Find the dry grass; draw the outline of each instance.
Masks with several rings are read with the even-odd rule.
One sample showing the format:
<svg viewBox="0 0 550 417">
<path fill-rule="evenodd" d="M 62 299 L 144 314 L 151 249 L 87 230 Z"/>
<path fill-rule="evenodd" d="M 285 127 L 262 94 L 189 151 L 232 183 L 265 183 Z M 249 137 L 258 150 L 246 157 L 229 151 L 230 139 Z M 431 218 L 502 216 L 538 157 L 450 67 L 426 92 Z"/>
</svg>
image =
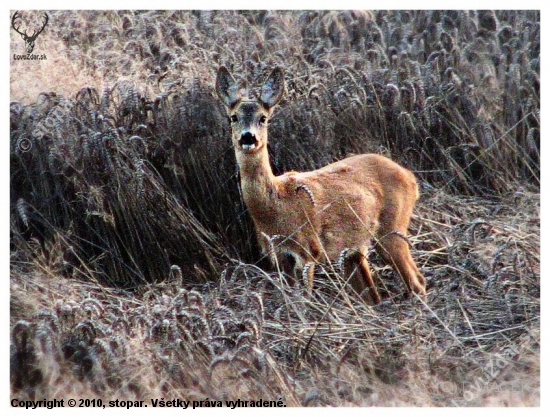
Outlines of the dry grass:
<svg viewBox="0 0 550 417">
<path fill-rule="evenodd" d="M 513 198 L 496 203 L 477 199 L 465 201 L 440 193 L 420 203 L 415 221 L 416 234 L 414 255 L 426 273 L 430 288 L 427 306 L 403 298 L 404 286 L 387 268 L 377 267 L 378 275 L 389 291 L 381 305 L 369 308 L 343 291 L 342 278 L 328 270 L 331 281 L 319 270 L 314 298 L 307 301 L 300 288 L 287 288 L 276 273 L 267 273 L 253 265 L 235 262 L 225 268 L 218 283 L 189 286 L 176 266 L 163 283 L 143 287 L 137 292 L 109 289 L 104 286 L 60 277 L 45 266 L 28 274 L 12 273 L 12 320 L 17 361 L 12 372 L 13 386 L 39 398 L 78 389 L 81 397 L 126 398 L 184 397 L 190 399 L 285 398 L 288 405 L 473 405 L 539 405 L 539 294 L 538 223 L 533 221 L 538 209 L 537 195 L 522 194 L 521 213 L 532 212 L 527 222 L 524 214 L 512 214 L 517 201 Z M 40 382 L 33 382 L 23 363 L 41 370 Z M 454 207 L 442 216 L 434 207 Z"/>
<path fill-rule="evenodd" d="M 35 49 L 49 56 L 43 63 L 11 62 L 11 282 L 11 395 L 18 398 L 78 397 L 111 399 L 182 398 L 192 400 L 279 399 L 290 405 L 538 406 L 540 401 L 540 340 L 539 65 L 540 33 L 538 12 L 232 12 L 54 12 Z M 423 192 L 410 229 L 413 256 L 428 280 L 428 304 L 406 297 L 402 282 L 372 254 L 371 259 L 384 301 L 379 306 L 366 306 L 347 293 L 338 265 L 317 265 L 313 299 L 307 300 L 300 286 L 288 287 L 284 276 L 267 268 L 254 239 L 251 222 L 239 194 L 237 173 L 224 111 L 212 92 L 217 65 L 224 63 L 251 88 L 277 63 L 287 67 L 287 94 L 270 127 L 272 163 L 276 172 L 312 169 L 355 152 L 384 152 L 416 172 Z M 12 52 L 24 48 L 20 38 L 12 34 Z"/>
</svg>

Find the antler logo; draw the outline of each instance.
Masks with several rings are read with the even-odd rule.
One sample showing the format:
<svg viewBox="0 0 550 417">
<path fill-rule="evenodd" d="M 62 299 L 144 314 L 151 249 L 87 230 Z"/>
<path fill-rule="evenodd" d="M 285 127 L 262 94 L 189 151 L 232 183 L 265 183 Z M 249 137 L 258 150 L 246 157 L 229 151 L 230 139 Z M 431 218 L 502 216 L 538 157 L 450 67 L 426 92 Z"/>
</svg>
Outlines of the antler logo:
<svg viewBox="0 0 550 417">
<path fill-rule="evenodd" d="M 35 32 L 30 36 L 26 32 L 22 32 L 18 29 L 22 26 L 20 22 L 16 27 L 16 20 L 21 18 L 17 10 L 12 17 L 12 26 L 15 31 L 19 33 L 25 42 L 26 49 L 29 54 L 32 53 L 35 45 L 35 42 L 39 34 L 43 31 L 47 24 L 49 19 L 47 14 L 45 12 L 44 15 L 45 19 L 41 28 L 33 31 Z"/>
</svg>

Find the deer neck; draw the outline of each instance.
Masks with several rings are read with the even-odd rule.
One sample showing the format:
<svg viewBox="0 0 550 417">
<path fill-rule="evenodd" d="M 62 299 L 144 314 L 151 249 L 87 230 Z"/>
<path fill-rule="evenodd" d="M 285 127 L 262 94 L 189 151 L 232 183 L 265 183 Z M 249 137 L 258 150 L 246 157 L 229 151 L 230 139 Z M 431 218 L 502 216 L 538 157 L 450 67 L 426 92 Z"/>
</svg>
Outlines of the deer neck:
<svg viewBox="0 0 550 417">
<path fill-rule="evenodd" d="M 237 152 L 237 161 L 239 165 L 241 180 L 241 186 L 244 200 L 250 210 L 254 212 L 258 209 L 264 210 L 272 206 L 277 196 L 276 178 L 272 171 L 269 161 L 269 157 L 266 146 L 257 154 L 253 155 L 248 155 L 241 152 Z"/>
</svg>

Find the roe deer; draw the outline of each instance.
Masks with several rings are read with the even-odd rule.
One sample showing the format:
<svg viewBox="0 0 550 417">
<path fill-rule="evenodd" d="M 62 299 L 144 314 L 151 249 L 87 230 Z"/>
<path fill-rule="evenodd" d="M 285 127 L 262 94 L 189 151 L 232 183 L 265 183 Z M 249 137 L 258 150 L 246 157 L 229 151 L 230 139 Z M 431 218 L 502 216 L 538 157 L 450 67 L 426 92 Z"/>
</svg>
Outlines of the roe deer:
<svg viewBox="0 0 550 417">
<path fill-rule="evenodd" d="M 352 250 L 353 260 L 359 267 L 352 277 L 351 286 L 360 295 L 368 288 L 372 302 L 380 303 L 380 297 L 372 278 L 366 256 L 371 242 L 375 238 L 377 250 L 385 260 L 393 266 L 404 280 L 409 291 L 426 298 L 425 280 L 411 256 L 405 236 L 415 202 L 418 198 L 418 187 L 413 173 L 387 158 L 376 154 L 365 154 L 353 156 L 311 172 L 288 172 L 279 176 L 274 175 L 270 166 L 267 145 L 267 126 L 275 106 L 285 93 L 283 69 L 275 68 L 263 85 L 259 100 L 242 97 L 237 83 L 225 67 L 221 66 L 217 74 L 216 91 L 227 110 L 232 128 L 232 140 L 240 172 L 243 199 L 251 215 L 262 250 L 271 254 L 274 247 L 276 260 L 285 272 L 296 276 L 305 264 L 310 270 L 301 270 L 308 279 L 307 285 L 310 293 L 313 283 L 313 262 L 335 260 L 345 249 Z M 274 246 L 271 240 L 277 237 L 281 242 Z"/>
</svg>

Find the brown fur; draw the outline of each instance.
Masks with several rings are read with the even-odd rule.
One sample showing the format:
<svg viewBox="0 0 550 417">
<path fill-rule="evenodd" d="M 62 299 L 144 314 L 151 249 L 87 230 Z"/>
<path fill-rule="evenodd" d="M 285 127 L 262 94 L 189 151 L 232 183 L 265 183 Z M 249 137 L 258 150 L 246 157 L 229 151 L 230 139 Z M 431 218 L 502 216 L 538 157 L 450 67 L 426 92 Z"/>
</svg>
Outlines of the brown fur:
<svg viewBox="0 0 550 417">
<path fill-rule="evenodd" d="M 275 177 L 270 167 L 267 149 L 267 122 L 284 91 L 284 79 L 282 71 L 276 67 L 264 85 L 259 100 L 253 101 L 241 98 L 235 81 L 224 66 L 219 71 L 216 86 L 217 93 L 226 106 L 232 125 L 232 139 L 240 169 L 243 198 L 251 214 L 262 249 L 268 254 L 274 246 L 276 258 L 286 271 L 295 275 L 307 262 L 335 260 L 345 248 L 352 249 L 352 257 L 359 266 L 360 275 L 353 278 L 352 286 L 360 294 L 368 287 L 373 301 L 379 302 L 380 298 L 371 275 L 366 256 L 373 237 L 377 243 L 377 250 L 402 276 L 409 290 L 425 297 L 425 280 L 411 256 L 408 243 L 403 237 L 407 232 L 412 211 L 418 196 L 418 188 L 413 174 L 386 157 L 374 154 L 363 154 L 347 158 L 311 172 L 289 172 Z M 312 275 L 308 270 L 309 286 L 311 291 Z"/>
</svg>

